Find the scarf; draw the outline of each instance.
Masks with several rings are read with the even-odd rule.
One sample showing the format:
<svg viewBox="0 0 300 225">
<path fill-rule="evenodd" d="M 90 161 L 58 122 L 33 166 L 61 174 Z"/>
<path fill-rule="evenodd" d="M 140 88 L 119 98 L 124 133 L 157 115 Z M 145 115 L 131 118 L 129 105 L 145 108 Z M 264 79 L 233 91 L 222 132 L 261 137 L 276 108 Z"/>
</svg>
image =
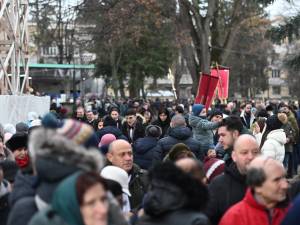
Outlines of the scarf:
<svg viewBox="0 0 300 225">
<path fill-rule="evenodd" d="M 15 160 L 17 164 L 20 168 L 22 168 L 26 167 L 29 163 L 29 156 L 27 153 L 24 158 L 20 159 L 21 158 L 15 158 Z"/>
</svg>

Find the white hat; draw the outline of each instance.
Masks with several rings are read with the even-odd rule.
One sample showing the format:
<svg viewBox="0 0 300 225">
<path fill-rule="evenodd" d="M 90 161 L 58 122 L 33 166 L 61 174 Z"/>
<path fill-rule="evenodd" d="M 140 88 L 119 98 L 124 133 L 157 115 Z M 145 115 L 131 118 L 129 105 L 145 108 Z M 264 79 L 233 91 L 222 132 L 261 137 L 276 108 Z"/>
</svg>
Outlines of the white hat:
<svg viewBox="0 0 300 225">
<path fill-rule="evenodd" d="M 106 179 L 109 179 L 118 182 L 122 187 L 122 191 L 129 196 L 131 196 L 130 192 L 128 187 L 129 179 L 128 175 L 126 171 L 118 167 L 114 166 L 107 166 L 103 168 L 101 172 L 101 176 Z"/>
</svg>

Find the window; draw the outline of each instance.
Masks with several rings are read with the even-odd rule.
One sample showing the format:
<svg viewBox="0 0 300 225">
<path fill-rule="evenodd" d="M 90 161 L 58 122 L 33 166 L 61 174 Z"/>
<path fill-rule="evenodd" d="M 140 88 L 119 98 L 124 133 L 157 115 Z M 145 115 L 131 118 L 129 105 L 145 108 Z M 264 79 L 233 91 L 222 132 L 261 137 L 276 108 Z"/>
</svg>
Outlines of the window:
<svg viewBox="0 0 300 225">
<path fill-rule="evenodd" d="M 276 69 L 272 69 L 272 78 L 279 78 L 280 76 L 280 70 Z"/>
<path fill-rule="evenodd" d="M 281 93 L 281 87 L 279 86 L 274 86 L 273 88 L 272 86 L 272 91 L 274 95 L 280 95 Z"/>
</svg>

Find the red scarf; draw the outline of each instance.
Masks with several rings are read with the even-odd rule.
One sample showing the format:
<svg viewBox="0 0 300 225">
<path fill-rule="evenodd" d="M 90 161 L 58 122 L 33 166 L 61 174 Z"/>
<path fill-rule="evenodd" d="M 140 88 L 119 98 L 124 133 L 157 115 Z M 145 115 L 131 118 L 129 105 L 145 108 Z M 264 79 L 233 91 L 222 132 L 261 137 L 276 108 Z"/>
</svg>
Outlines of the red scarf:
<svg viewBox="0 0 300 225">
<path fill-rule="evenodd" d="M 29 156 L 27 153 L 24 158 L 20 159 L 21 158 L 15 158 L 15 160 L 17 164 L 20 168 L 22 168 L 26 167 L 29 163 Z"/>
</svg>

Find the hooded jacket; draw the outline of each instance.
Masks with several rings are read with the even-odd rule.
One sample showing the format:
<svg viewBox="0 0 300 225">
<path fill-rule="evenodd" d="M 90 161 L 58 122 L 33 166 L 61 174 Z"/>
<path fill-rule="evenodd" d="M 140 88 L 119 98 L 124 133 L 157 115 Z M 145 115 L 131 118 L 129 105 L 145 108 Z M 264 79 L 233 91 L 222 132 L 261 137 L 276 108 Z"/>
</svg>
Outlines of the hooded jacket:
<svg viewBox="0 0 300 225">
<path fill-rule="evenodd" d="M 202 118 L 198 116 L 189 115 L 189 123 L 192 128 L 194 138 L 201 143 L 201 145 L 208 149 L 208 147 L 214 144 L 214 143 L 213 136 L 214 138 L 213 130 L 217 128 L 219 124 L 218 122 L 212 122 L 206 119 L 207 118 Z"/>
<path fill-rule="evenodd" d="M 153 150 L 156 146 L 158 141 L 158 139 L 154 137 L 143 137 L 145 138 L 140 138 L 135 142 L 133 146 L 134 158 L 134 162 L 138 165 L 143 169 L 148 170 L 152 164 L 153 154 Z"/>
<path fill-rule="evenodd" d="M 179 143 L 183 143 L 188 146 L 195 155 L 196 157 L 202 161 L 203 161 L 204 157 L 204 153 L 201 150 L 201 146 L 200 142 L 199 142 L 192 137 L 192 131 L 187 127 L 177 127 L 173 128 L 170 128 L 169 131 L 168 136 L 165 137 L 159 140 L 154 150 L 153 157 L 154 161 L 162 161 L 164 158 L 175 144 Z"/>
<path fill-rule="evenodd" d="M 261 149 L 261 151 L 263 155 L 271 157 L 278 161 L 283 162 L 285 153 L 285 148 L 284 146 L 286 142 L 286 135 L 283 129 L 277 129 L 272 131 L 267 135 L 267 136 L 266 140 L 263 145 Z"/>
<path fill-rule="evenodd" d="M 63 181 L 57 188 L 55 192 L 50 206 L 43 210 L 39 212 L 33 217 L 29 223 L 29 225 L 84 225 L 83 219 L 80 211 L 80 207 L 77 199 L 76 188 L 76 181 L 80 173 L 76 173 Z M 120 210 L 116 211 L 112 210 L 111 206 L 112 202 L 109 202 L 110 206 L 108 214 L 108 225 L 113 225 L 117 224 L 122 225 L 126 225 L 125 219 L 123 217 Z"/>
<path fill-rule="evenodd" d="M 242 200 L 245 194 L 247 188 L 246 181 L 246 176 L 241 174 L 240 173 L 236 165 L 232 160 L 228 160 L 225 166 L 225 170 L 224 174 L 218 176 L 213 179 L 208 187 L 210 195 L 210 200 L 206 209 L 206 213 L 210 220 L 213 225 L 218 225 L 219 221 L 225 212 L 233 205 L 238 202 Z"/>
<path fill-rule="evenodd" d="M 150 173 L 150 179 L 151 187 L 144 199 L 144 208 L 145 214 L 138 223 L 138 225 L 177 225 L 181 224 L 190 225 L 204 225 L 208 224 L 207 218 L 204 214 L 200 213 L 201 209 L 205 206 L 208 196 L 206 187 L 198 181 L 182 171 L 171 163 L 167 162 L 156 166 Z"/>
<path fill-rule="evenodd" d="M 8 219 L 8 225 L 22 225 L 27 224 L 33 215 L 38 211 L 46 207 L 50 202 L 55 189 L 62 180 L 68 176 L 80 170 L 85 171 L 100 171 L 100 168 L 104 165 L 103 160 L 98 150 L 94 149 L 88 149 L 70 140 L 59 134 L 53 129 L 38 128 L 32 132 L 29 147 L 32 158 L 35 163 L 35 165 L 38 177 L 38 182 L 36 185 L 34 196 L 27 196 L 16 202 L 12 209 Z M 18 191 L 20 189 L 12 191 Z"/>
</svg>

